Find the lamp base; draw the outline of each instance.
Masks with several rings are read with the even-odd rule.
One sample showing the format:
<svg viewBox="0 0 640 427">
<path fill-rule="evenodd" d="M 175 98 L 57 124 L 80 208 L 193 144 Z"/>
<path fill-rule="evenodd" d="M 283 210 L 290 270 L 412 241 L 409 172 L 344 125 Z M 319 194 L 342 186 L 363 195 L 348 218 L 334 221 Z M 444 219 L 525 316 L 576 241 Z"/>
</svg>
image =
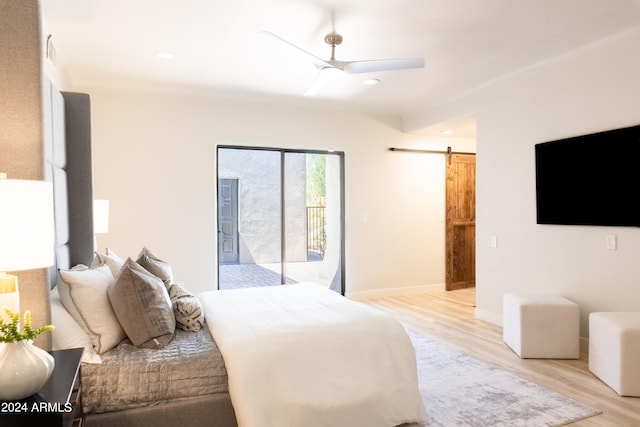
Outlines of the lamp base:
<svg viewBox="0 0 640 427">
<path fill-rule="evenodd" d="M 18 292 L 17 285 L 17 276 L 9 274 L 5 272 L 0 272 L 0 294 L 3 294 L 13 292 Z"/>
<path fill-rule="evenodd" d="M 20 313 L 20 306 L 18 286 L 18 278 L 17 276 L 4 273 L 0 273 L 0 318 L 5 322 L 11 322 L 5 312 L 5 308 L 9 308 L 12 312 Z"/>
</svg>

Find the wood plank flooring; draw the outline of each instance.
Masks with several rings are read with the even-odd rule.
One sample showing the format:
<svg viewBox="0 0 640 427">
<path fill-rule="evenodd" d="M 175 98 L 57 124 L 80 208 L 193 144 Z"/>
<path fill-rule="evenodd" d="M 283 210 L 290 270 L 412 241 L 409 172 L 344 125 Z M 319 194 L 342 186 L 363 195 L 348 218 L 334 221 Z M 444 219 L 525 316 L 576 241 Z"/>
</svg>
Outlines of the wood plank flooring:
<svg viewBox="0 0 640 427">
<path fill-rule="evenodd" d="M 521 359 L 503 343 L 501 327 L 474 318 L 475 288 L 447 292 L 436 290 L 417 295 L 371 298 L 362 302 L 375 306 L 393 315 L 406 326 L 434 339 L 448 344 L 480 359 L 514 373 L 562 394 L 601 410 L 602 414 L 572 423 L 571 426 L 598 427 L 640 426 L 640 398 L 619 396 L 588 370 L 588 355 L 584 352 L 578 360 L 561 360 Z"/>
</svg>

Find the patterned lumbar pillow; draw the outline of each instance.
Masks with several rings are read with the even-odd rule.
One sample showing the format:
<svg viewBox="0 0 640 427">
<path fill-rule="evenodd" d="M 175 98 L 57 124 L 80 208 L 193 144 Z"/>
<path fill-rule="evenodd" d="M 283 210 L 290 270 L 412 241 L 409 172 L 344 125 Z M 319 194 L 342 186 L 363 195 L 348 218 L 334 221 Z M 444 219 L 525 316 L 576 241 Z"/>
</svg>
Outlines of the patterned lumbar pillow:
<svg viewBox="0 0 640 427">
<path fill-rule="evenodd" d="M 204 323 L 204 314 L 202 306 L 200 302 L 196 296 L 178 284 L 173 284 L 169 290 L 170 299 L 173 306 L 174 313 L 176 320 L 177 326 L 181 329 L 188 331 L 196 331 L 200 330 Z"/>
</svg>

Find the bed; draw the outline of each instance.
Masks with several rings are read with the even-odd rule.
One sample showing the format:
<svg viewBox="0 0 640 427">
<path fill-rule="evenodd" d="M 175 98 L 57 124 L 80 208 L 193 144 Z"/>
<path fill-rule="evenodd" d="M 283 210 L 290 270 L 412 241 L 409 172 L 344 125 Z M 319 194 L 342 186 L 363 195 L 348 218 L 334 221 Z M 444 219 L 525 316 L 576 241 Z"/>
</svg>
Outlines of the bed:
<svg viewBox="0 0 640 427">
<path fill-rule="evenodd" d="M 229 390 L 239 425 L 269 427 L 297 426 L 314 427 L 328 426 L 373 427 L 388 427 L 425 420 L 426 414 L 418 389 L 415 353 L 409 338 L 399 322 L 379 310 L 349 300 L 328 289 L 312 282 L 293 285 L 203 292 L 199 296 L 204 305 L 208 326 L 222 351 L 229 377 Z"/>
<path fill-rule="evenodd" d="M 226 427 L 347 426 L 388 427 L 426 420 L 426 413 L 418 390 L 415 355 L 409 339 L 401 324 L 388 315 L 313 284 L 208 292 L 196 296 L 173 281 L 170 265 L 143 247 L 138 255 L 121 257 L 112 252 L 95 253 L 92 220 L 93 199 L 91 166 L 90 100 L 86 94 L 62 93 L 48 85 L 50 106 L 44 112 L 51 134 L 45 136 L 46 178 L 53 181 L 56 216 L 56 263 L 50 275 L 52 321 L 56 326 L 52 339 L 54 348 L 83 347 L 82 378 L 82 403 L 85 426 L 153 427 L 175 425 Z M 195 325 L 187 319 L 199 310 L 201 316 Z M 179 307 L 191 307 L 186 315 Z"/>
</svg>

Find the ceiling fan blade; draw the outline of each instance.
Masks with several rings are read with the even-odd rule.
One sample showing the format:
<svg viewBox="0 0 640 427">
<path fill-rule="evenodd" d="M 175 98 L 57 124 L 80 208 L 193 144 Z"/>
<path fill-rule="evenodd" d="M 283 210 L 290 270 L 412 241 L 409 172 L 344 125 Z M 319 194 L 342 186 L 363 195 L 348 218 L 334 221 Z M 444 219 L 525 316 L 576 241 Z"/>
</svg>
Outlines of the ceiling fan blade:
<svg viewBox="0 0 640 427">
<path fill-rule="evenodd" d="M 343 68 L 345 73 L 352 74 L 386 71 L 410 69 L 424 68 L 425 64 L 424 58 L 411 58 L 409 59 L 397 59 L 375 60 L 369 60 L 346 62 Z"/>
<path fill-rule="evenodd" d="M 329 67 L 332 65 L 327 62 L 319 58 L 307 51 L 293 44 L 279 36 L 271 32 L 267 31 L 261 31 L 260 33 L 268 36 L 279 42 L 284 44 L 291 48 L 292 48 L 308 60 L 312 62 L 315 67 L 319 70 L 325 67 Z"/>
<path fill-rule="evenodd" d="M 317 94 L 320 89 L 330 81 L 339 79 L 343 76 L 344 72 L 341 68 L 332 66 L 328 66 L 330 67 L 325 67 L 319 70 L 318 75 L 316 80 L 307 90 L 304 94 L 304 96 L 313 96 Z"/>
<path fill-rule="evenodd" d="M 318 77 L 306 91 L 305 90 L 304 96 L 314 96 L 328 83 L 331 78 L 319 74 Z"/>
</svg>

